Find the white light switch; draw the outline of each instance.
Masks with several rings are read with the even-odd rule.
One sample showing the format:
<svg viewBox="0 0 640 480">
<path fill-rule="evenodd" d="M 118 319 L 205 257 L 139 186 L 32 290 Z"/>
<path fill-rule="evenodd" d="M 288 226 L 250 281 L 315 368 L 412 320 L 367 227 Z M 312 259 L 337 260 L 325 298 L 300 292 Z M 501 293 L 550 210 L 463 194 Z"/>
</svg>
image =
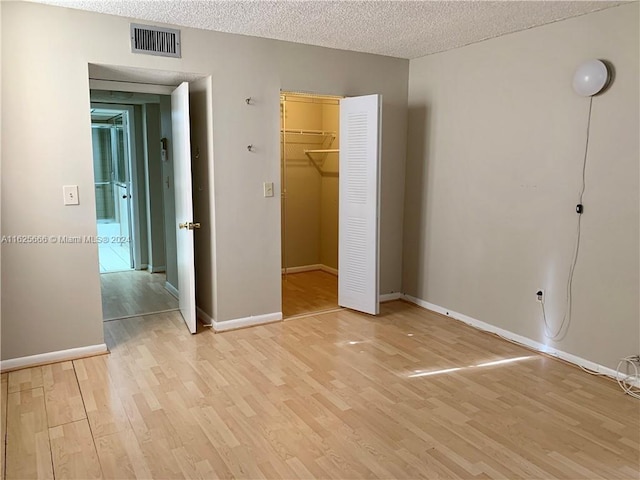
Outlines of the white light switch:
<svg viewBox="0 0 640 480">
<path fill-rule="evenodd" d="M 264 197 L 272 197 L 275 195 L 274 194 L 273 190 L 274 186 L 273 182 L 264 182 L 263 186 L 264 190 Z"/>
<path fill-rule="evenodd" d="M 64 201 L 64 205 L 79 205 L 78 189 L 78 185 L 64 185 L 63 188 Z"/>
</svg>

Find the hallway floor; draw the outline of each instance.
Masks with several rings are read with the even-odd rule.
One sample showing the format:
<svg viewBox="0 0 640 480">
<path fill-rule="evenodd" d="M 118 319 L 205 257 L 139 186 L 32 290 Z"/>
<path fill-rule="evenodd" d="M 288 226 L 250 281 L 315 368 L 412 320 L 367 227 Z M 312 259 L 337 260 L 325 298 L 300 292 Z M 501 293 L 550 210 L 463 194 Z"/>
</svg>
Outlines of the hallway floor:
<svg viewBox="0 0 640 480">
<path fill-rule="evenodd" d="M 166 278 L 164 273 L 151 273 L 144 271 L 129 270 L 124 272 L 105 273 L 100 275 L 102 295 L 103 321 L 170 310 L 178 309 L 178 300 L 165 288 Z"/>
</svg>

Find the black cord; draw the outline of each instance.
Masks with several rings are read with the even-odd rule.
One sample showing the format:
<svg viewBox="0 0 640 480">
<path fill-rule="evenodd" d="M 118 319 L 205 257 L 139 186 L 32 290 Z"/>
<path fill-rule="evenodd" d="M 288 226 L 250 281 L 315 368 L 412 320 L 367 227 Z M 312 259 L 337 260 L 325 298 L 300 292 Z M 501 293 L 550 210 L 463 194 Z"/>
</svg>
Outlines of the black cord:
<svg viewBox="0 0 640 480">
<path fill-rule="evenodd" d="M 579 251 L 581 235 L 581 223 L 582 213 L 578 214 L 576 239 L 573 260 L 570 267 L 567 281 L 566 294 L 567 299 L 565 311 L 560 326 L 556 332 L 552 334 L 546 316 L 544 305 L 544 297 L 541 303 L 543 318 L 545 326 L 545 336 L 553 340 L 562 340 L 566 334 L 571 320 L 572 306 L 572 293 L 574 272 L 577 262 Z M 579 196 L 579 200 L 578 204 L 582 205 L 584 193 L 586 188 L 586 170 L 590 132 L 593 97 L 589 97 L 589 105 L 585 147 L 582 168 L 582 184 Z"/>
</svg>

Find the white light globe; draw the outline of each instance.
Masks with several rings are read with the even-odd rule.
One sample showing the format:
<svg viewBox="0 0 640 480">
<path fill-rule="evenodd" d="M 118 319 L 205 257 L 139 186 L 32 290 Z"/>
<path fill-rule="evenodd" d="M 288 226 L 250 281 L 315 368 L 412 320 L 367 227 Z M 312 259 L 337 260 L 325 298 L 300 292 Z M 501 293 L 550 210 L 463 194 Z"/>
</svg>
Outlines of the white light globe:
<svg viewBox="0 0 640 480">
<path fill-rule="evenodd" d="M 600 60 L 594 59 L 582 63 L 577 69 L 573 78 L 573 90 L 579 95 L 587 97 L 592 96 L 600 92 L 607 83 L 609 76 L 606 65 Z"/>
</svg>

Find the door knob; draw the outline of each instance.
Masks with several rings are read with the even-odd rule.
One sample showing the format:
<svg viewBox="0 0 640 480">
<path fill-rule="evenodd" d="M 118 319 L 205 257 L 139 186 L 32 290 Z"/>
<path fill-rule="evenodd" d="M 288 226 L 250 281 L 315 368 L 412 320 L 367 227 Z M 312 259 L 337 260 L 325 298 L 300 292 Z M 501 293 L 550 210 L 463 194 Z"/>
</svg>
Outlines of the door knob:
<svg viewBox="0 0 640 480">
<path fill-rule="evenodd" d="M 184 223 L 180 223 L 179 226 L 180 229 L 185 229 L 189 230 L 200 229 L 201 227 L 200 223 L 186 222 Z"/>
</svg>

